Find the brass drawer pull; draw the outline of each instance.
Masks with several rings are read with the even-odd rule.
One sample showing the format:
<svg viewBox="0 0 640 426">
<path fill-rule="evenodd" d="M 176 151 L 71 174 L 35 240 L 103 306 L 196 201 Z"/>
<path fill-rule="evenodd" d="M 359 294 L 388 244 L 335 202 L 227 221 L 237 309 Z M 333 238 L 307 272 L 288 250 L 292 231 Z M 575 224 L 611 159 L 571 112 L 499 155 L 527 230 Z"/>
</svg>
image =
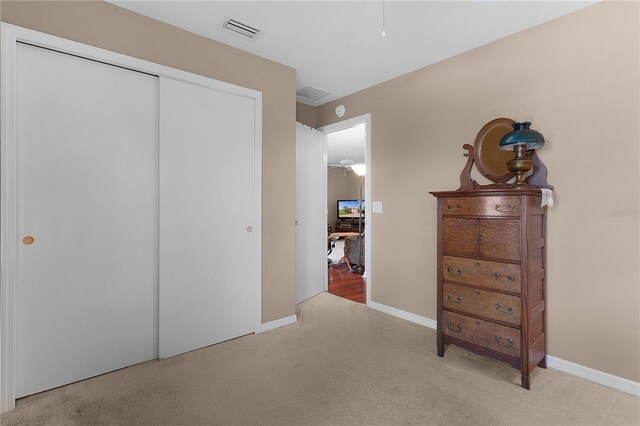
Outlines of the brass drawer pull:
<svg viewBox="0 0 640 426">
<path fill-rule="evenodd" d="M 459 296 L 453 296 L 450 294 L 449 293 L 447 297 L 449 301 L 460 304 L 463 300 L 463 298 Z"/>
<path fill-rule="evenodd" d="M 487 236 L 486 233 L 482 232 L 480 233 L 479 234 L 479 239 L 482 240 Z"/>
<path fill-rule="evenodd" d="M 454 268 L 448 265 L 447 270 L 449 274 L 449 275 L 458 276 L 462 275 L 462 269 L 459 267 L 454 270 Z"/>
<path fill-rule="evenodd" d="M 495 338 L 496 342 L 500 345 L 507 347 L 513 347 L 513 340 L 510 338 L 507 339 L 506 342 L 501 338 L 501 336 L 496 335 Z"/>
<path fill-rule="evenodd" d="M 507 284 L 511 284 L 513 281 L 514 280 L 514 276 L 513 275 L 509 275 L 505 277 L 498 272 L 497 271 L 494 275 L 496 281 Z"/>
<path fill-rule="evenodd" d="M 451 212 L 457 212 L 461 211 L 462 207 L 462 205 L 460 204 L 455 205 L 449 204 L 447 206 L 448 211 Z"/>
<path fill-rule="evenodd" d="M 458 333 L 462 331 L 462 326 L 460 325 L 454 325 L 453 323 L 449 322 L 447 322 L 447 328 L 452 331 L 458 332 Z"/>
<path fill-rule="evenodd" d="M 505 310 L 498 304 L 495 305 L 495 310 L 499 313 L 505 315 L 513 315 L 513 308 L 509 307 L 509 308 Z"/>
<path fill-rule="evenodd" d="M 496 204 L 495 207 L 496 211 L 501 212 L 512 212 L 514 208 L 514 206 L 513 204 L 509 204 L 509 206 L 502 209 L 500 204 Z"/>
</svg>

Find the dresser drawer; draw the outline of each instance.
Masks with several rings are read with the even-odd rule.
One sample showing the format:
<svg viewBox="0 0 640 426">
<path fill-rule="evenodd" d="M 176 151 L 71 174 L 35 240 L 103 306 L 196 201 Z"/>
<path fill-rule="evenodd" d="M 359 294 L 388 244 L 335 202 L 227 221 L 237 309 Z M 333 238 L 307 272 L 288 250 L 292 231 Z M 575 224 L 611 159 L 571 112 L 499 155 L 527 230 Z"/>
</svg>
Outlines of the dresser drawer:
<svg viewBox="0 0 640 426">
<path fill-rule="evenodd" d="M 486 321 L 447 311 L 443 311 L 442 316 L 442 330 L 443 334 L 503 353 L 520 359 L 520 330 Z"/>
<path fill-rule="evenodd" d="M 520 197 L 516 196 L 482 196 L 480 197 L 448 197 L 443 199 L 443 213 L 447 216 L 459 216 L 463 215 L 480 216 L 520 216 Z"/>
<path fill-rule="evenodd" d="M 511 264 L 489 261 L 448 256 L 443 256 L 443 265 L 442 272 L 444 280 L 467 284 L 480 286 L 489 289 L 495 289 L 521 294 L 521 266 L 517 264 Z"/>
<path fill-rule="evenodd" d="M 519 326 L 521 317 L 521 302 L 520 297 L 503 294 L 488 290 L 482 290 L 461 285 L 447 283 L 443 283 L 443 307 L 446 309 L 451 309 L 465 313 L 481 316 L 485 318 Z"/>
</svg>

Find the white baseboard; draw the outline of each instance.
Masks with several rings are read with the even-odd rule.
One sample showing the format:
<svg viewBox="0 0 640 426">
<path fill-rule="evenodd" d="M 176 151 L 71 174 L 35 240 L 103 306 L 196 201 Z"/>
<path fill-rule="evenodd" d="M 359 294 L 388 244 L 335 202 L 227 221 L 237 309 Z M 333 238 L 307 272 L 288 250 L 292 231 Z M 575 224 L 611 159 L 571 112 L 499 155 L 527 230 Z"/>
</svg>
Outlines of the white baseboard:
<svg viewBox="0 0 640 426">
<path fill-rule="evenodd" d="M 437 321 L 405 311 L 382 304 L 377 302 L 371 301 L 368 306 L 373 309 L 416 323 L 430 328 L 437 329 Z"/>
<path fill-rule="evenodd" d="M 581 365 L 548 355 L 547 356 L 547 367 L 555 369 L 614 389 L 619 390 L 632 395 L 640 396 L 640 383 Z M 437 321 L 379 303 L 371 301 L 368 307 L 430 328 L 437 329 Z"/>
<path fill-rule="evenodd" d="M 608 387 L 628 393 L 636 396 L 640 396 L 640 383 L 598 370 L 548 355 L 547 356 L 547 367 L 568 373 Z"/>
<path fill-rule="evenodd" d="M 282 327 L 293 324 L 297 322 L 297 315 L 294 314 L 288 317 L 281 318 L 276 320 L 265 323 L 262 324 L 261 332 L 265 332 L 273 330 Z"/>
</svg>

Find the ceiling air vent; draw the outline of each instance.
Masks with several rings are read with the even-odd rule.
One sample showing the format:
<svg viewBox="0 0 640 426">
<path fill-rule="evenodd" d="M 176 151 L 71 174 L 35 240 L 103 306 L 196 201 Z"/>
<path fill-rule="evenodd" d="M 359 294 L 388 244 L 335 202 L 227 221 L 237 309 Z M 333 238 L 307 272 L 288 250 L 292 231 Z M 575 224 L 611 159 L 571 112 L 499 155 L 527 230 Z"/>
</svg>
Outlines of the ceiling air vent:
<svg viewBox="0 0 640 426">
<path fill-rule="evenodd" d="M 223 31 L 248 40 L 255 40 L 259 38 L 263 33 L 263 31 L 253 26 L 239 21 L 229 17 L 226 17 L 218 27 L 219 29 Z"/>
<path fill-rule="evenodd" d="M 296 95 L 301 98 L 308 101 L 314 102 L 325 97 L 331 94 L 322 90 L 309 86 L 304 87 L 304 88 L 297 90 Z"/>
</svg>

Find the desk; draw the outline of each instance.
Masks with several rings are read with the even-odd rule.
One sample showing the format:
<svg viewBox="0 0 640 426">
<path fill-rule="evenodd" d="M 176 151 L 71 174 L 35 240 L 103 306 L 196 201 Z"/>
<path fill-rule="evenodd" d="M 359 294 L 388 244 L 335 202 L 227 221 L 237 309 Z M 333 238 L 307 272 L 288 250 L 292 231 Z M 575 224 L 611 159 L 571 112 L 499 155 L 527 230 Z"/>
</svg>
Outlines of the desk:
<svg viewBox="0 0 640 426">
<path fill-rule="evenodd" d="M 356 232 L 334 232 L 329 235 L 329 237 L 334 237 L 337 239 L 351 237 L 358 237 L 358 233 Z"/>
<path fill-rule="evenodd" d="M 341 239 L 341 238 L 345 239 L 349 237 L 355 237 L 357 238 L 359 234 L 356 232 L 336 232 L 330 234 L 328 238 L 331 240 L 335 239 L 336 240 Z M 338 265 L 342 263 L 346 263 L 350 270 L 352 267 L 348 258 L 347 243 L 346 245 L 346 241 L 344 245 L 344 250 L 343 257 L 339 260 Z"/>
<path fill-rule="evenodd" d="M 342 233 L 357 232 L 358 230 L 358 224 L 353 224 L 352 223 L 350 227 L 342 227 L 340 222 L 338 222 L 337 221 L 335 231 L 336 229 L 336 233 Z M 363 219 L 362 226 L 362 232 L 366 231 L 365 230 L 365 224 Z"/>
</svg>

